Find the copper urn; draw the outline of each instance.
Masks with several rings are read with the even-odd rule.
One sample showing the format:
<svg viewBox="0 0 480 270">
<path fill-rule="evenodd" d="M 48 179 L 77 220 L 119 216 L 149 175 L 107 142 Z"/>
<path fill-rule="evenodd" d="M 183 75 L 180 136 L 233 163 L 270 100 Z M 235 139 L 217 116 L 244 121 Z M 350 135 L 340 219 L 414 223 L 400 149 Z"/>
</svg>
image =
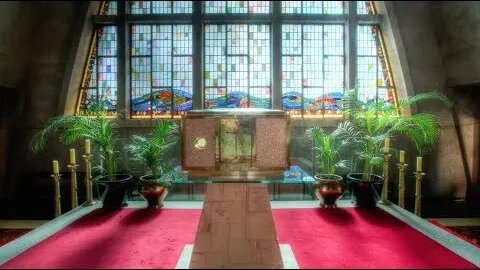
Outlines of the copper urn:
<svg viewBox="0 0 480 270">
<path fill-rule="evenodd" d="M 337 207 L 336 203 L 339 198 L 344 194 L 344 188 L 343 179 L 341 176 L 332 174 L 318 174 L 314 176 L 317 181 L 315 191 L 315 193 L 320 201 L 320 206 L 326 208 L 335 208 Z"/>
</svg>

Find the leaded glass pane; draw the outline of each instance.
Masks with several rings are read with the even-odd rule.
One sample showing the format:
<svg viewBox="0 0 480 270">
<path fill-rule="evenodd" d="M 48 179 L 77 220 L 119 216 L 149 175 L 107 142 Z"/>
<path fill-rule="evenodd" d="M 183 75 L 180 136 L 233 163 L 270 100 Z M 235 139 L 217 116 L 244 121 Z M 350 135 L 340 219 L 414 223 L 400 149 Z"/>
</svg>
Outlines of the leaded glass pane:
<svg viewBox="0 0 480 270">
<path fill-rule="evenodd" d="M 371 1 L 357 1 L 357 14 L 373 14 L 373 7 Z"/>
<path fill-rule="evenodd" d="M 204 12 L 208 14 L 221 13 L 237 14 L 252 13 L 270 13 L 270 1 L 204 1 Z"/>
<path fill-rule="evenodd" d="M 343 96 L 344 86 L 344 29 L 342 25 L 282 25 L 282 66 L 283 108 L 291 114 L 316 115 L 325 114 L 335 114 L 339 112 L 340 106 L 340 100 Z"/>
<path fill-rule="evenodd" d="M 379 39 L 378 34 L 378 26 L 374 25 L 359 25 L 357 35 L 357 86 L 359 99 L 368 103 L 380 101 L 382 100 L 386 102 L 392 99 L 389 95 L 388 89 L 391 87 L 389 81 L 388 72 Z"/>
<path fill-rule="evenodd" d="M 128 12 L 131 14 L 171 14 L 192 13 L 192 1 L 129 1 L 128 3 L 129 7 Z"/>
<path fill-rule="evenodd" d="M 95 54 L 90 56 L 90 58 L 86 74 L 84 81 L 82 98 L 80 108 L 83 111 L 88 110 L 93 101 L 100 102 L 101 106 L 109 112 L 114 113 L 117 107 L 117 92 L 118 88 L 117 81 L 117 72 L 118 68 L 117 59 L 117 31 L 115 26 L 103 26 L 96 29 L 97 41 L 97 49 Z"/>
<path fill-rule="evenodd" d="M 219 107 L 226 108 L 255 107 L 271 108 L 270 93 L 271 83 L 270 60 L 270 29 L 269 25 L 229 24 L 231 25 L 205 25 L 205 71 L 204 75 L 205 95 L 205 108 L 215 108 Z"/>
<path fill-rule="evenodd" d="M 343 14 L 345 11 L 345 6 L 344 1 L 282 1 L 282 13 L 307 14 Z"/>
<path fill-rule="evenodd" d="M 132 56 L 131 72 L 132 94 L 132 117 L 136 118 L 143 117 L 168 117 L 178 115 L 192 108 L 192 33 L 192 25 L 133 25 L 131 30 L 132 44 L 131 56 Z"/>
<path fill-rule="evenodd" d="M 129 10 L 131 14 L 150 14 L 151 12 L 151 1 L 129 1 Z"/>
<path fill-rule="evenodd" d="M 192 1 L 174 1 L 173 4 L 173 13 L 178 13 L 178 14 L 182 13 L 189 14 L 187 13 L 192 13 L 193 9 L 192 5 Z"/>
<path fill-rule="evenodd" d="M 106 11 L 106 15 L 117 15 L 118 10 L 117 5 L 117 1 L 107 1 L 108 7 Z"/>
</svg>

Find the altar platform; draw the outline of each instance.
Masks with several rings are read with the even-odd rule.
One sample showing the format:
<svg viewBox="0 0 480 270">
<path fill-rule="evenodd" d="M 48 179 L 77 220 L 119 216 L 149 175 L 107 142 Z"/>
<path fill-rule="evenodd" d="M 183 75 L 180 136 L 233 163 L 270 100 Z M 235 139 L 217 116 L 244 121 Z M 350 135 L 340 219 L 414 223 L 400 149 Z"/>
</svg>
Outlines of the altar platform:
<svg viewBox="0 0 480 270">
<path fill-rule="evenodd" d="M 318 209 L 318 201 L 270 201 L 278 237 L 284 268 L 432 268 L 480 268 L 480 249 L 456 236 L 394 205 L 381 205 L 375 209 L 359 209 L 353 206 L 349 200 L 341 200 L 338 209 Z M 27 234 L 0 248 L 0 268 L 169 268 L 186 269 L 190 262 L 195 235 L 204 202 L 180 202 L 166 201 L 164 210 L 145 210 L 146 202 L 130 202 L 127 208 L 111 212 L 100 210 L 101 203 L 86 207 L 79 207 L 41 226 Z"/>
</svg>

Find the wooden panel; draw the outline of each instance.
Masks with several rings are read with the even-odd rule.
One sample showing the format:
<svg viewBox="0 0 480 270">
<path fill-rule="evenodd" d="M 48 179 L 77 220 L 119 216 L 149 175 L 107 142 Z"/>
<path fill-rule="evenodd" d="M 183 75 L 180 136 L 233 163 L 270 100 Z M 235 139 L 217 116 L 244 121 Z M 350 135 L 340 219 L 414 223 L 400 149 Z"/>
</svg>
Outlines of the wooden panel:
<svg viewBox="0 0 480 270">
<path fill-rule="evenodd" d="M 183 148 L 182 167 L 185 169 L 213 169 L 216 165 L 216 135 L 218 126 L 216 118 L 186 118 L 183 127 Z M 198 138 L 203 138 L 207 141 L 205 147 L 201 149 L 195 147 L 195 143 Z"/>
<path fill-rule="evenodd" d="M 255 132 L 255 142 L 256 154 L 255 167 L 262 169 L 288 169 L 288 128 L 287 119 L 284 117 L 260 117 L 256 119 Z"/>
</svg>

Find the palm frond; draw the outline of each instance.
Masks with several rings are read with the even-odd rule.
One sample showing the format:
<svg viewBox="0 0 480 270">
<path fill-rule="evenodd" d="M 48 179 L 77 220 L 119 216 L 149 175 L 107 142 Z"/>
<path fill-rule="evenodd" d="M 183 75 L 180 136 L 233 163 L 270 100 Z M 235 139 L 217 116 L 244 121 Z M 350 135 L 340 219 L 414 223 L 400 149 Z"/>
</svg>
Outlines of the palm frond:
<svg viewBox="0 0 480 270">
<path fill-rule="evenodd" d="M 420 93 L 410 97 L 403 99 L 398 102 L 398 106 L 401 110 L 419 102 L 431 100 L 436 100 L 442 102 L 445 106 L 449 108 L 453 106 L 453 103 L 444 95 L 440 93 L 436 92 L 427 92 L 423 93 Z"/>
<path fill-rule="evenodd" d="M 165 155 L 170 148 L 177 143 L 178 136 L 175 136 L 177 129 L 177 125 L 172 122 L 163 120 L 159 122 L 154 128 L 153 132 L 149 137 L 145 137 L 137 135 L 132 136 L 132 143 L 126 146 L 126 150 L 131 154 L 131 158 L 133 161 L 145 164 L 152 172 L 155 179 L 157 178 L 158 173 L 163 174 L 168 167 L 165 163 Z"/>
</svg>

